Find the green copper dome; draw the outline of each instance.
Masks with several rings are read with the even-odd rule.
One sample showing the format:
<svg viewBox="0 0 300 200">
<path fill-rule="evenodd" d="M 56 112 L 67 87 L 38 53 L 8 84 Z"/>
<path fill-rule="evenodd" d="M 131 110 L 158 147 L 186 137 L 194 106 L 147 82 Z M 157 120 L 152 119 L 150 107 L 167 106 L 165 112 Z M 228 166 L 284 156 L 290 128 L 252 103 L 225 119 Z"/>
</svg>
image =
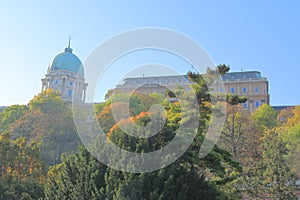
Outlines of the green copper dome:
<svg viewBox="0 0 300 200">
<path fill-rule="evenodd" d="M 76 73 L 82 76 L 84 76 L 84 72 L 82 63 L 78 57 L 72 53 L 72 50 L 69 45 L 66 49 L 65 47 L 65 51 L 57 55 L 50 64 L 48 71 L 64 70 Z"/>
</svg>

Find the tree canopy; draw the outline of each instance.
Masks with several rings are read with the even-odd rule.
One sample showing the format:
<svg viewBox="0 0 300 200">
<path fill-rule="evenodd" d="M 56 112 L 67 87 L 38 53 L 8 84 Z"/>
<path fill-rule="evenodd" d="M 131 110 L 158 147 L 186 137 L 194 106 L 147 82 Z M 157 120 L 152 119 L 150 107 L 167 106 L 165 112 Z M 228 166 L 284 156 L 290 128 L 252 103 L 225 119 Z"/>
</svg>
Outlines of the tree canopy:
<svg viewBox="0 0 300 200">
<path fill-rule="evenodd" d="M 106 96 L 106 101 L 95 105 L 96 117 L 103 131 L 99 135 L 104 134 L 107 143 L 115 145 L 124 150 L 141 154 L 155 151 L 161 149 L 170 143 L 178 134 L 195 132 L 192 142 L 183 154 L 172 163 L 151 172 L 140 172 L 132 173 L 119 170 L 106 166 L 91 155 L 103 154 L 103 151 L 97 151 L 97 145 L 103 145 L 96 138 L 91 145 L 90 152 L 83 146 L 81 146 L 73 120 L 72 111 L 69 103 L 64 102 L 56 91 L 47 90 L 37 95 L 26 105 L 14 105 L 4 109 L 0 114 L 0 199 L 117 199 L 139 200 L 176 199 L 240 199 L 247 196 L 254 199 L 296 199 L 295 192 L 295 183 L 299 174 L 300 136 L 300 106 L 282 111 L 278 114 L 271 106 L 263 104 L 252 114 L 243 111 L 241 105 L 248 99 L 237 95 L 225 95 L 220 104 L 213 105 L 212 100 L 213 96 L 208 87 L 217 77 L 229 71 L 229 65 L 220 65 L 213 69 L 208 68 L 205 75 L 189 72 L 188 76 L 193 91 L 185 91 L 179 87 L 172 91 L 167 91 L 166 96 L 156 93 L 148 95 L 136 92 L 132 94 L 122 93 L 115 93 L 111 89 Z M 205 139 L 208 128 L 213 119 L 214 112 L 222 116 L 221 107 L 226 105 L 225 121 L 219 141 L 204 158 L 199 158 L 199 152 Z M 151 129 L 143 129 L 151 123 L 158 124 L 165 119 L 161 129 L 154 135 Z M 109 155 L 123 166 L 129 163 L 130 168 L 135 164 L 117 156 Z M 197 111 L 194 106 L 185 107 L 192 100 L 193 92 L 196 97 Z M 152 108 L 158 105 L 163 109 L 163 113 Z M 174 100 L 179 97 L 181 101 L 168 101 L 167 95 Z M 192 126 L 196 120 L 198 125 L 194 130 Z M 133 137 L 140 134 L 151 137 Z M 123 117 L 128 110 L 129 116 Z M 188 125 L 182 129 L 182 124 Z"/>
</svg>

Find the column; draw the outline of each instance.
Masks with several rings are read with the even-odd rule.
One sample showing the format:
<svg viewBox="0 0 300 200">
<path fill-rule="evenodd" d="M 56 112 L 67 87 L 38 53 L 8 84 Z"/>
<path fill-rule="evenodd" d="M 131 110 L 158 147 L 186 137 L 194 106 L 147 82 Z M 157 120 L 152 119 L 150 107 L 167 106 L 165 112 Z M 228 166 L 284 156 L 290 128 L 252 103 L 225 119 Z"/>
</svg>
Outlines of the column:
<svg viewBox="0 0 300 200">
<path fill-rule="evenodd" d="M 84 84 L 83 93 L 83 97 L 82 102 L 85 103 L 86 94 L 87 84 Z"/>
<path fill-rule="evenodd" d="M 49 79 L 47 77 L 46 82 L 46 90 L 49 89 Z"/>
<path fill-rule="evenodd" d="M 45 79 L 42 79 L 42 93 L 44 91 L 45 87 Z"/>
</svg>

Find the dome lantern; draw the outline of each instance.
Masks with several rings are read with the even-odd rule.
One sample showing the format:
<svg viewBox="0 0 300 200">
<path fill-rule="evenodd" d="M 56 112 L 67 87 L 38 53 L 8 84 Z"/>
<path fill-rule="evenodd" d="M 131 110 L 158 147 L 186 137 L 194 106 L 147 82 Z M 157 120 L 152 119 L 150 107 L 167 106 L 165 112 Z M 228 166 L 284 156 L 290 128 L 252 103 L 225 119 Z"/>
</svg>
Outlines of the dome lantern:
<svg viewBox="0 0 300 200">
<path fill-rule="evenodd" d="M 70 49 L 70 45 L 71 37 L 69 37 L 69 41 L 68 46 L 69 47 L 65 48 L 65 52 L 70 52 L 71 54 L 73 50 L 72 49 L 71 47 Z"/>
</svg>

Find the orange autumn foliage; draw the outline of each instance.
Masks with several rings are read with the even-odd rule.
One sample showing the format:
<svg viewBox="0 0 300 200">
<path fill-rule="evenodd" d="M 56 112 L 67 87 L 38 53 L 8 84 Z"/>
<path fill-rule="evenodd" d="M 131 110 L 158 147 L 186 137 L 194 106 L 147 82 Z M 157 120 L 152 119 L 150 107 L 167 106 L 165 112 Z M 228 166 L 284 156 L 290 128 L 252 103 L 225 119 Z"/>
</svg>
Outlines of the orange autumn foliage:
<svg viewBox="0 0 300 200">
<path fill-rule="evenodd" d="M 141 112 L 139 115 L 130 117 L 131 118 L 125 119 L 124 119 L 120 121 L 111 127 L 109 131 L 106 135 L 107 135 L 107 139 L 110 141 L 111 136 L 115 131 L 119 129 L 119 125 L 128 125 L 137 123 L 139 120 L 145 117 L 147 117 L 151 114 L 148 112 Z"/>
</svg>

